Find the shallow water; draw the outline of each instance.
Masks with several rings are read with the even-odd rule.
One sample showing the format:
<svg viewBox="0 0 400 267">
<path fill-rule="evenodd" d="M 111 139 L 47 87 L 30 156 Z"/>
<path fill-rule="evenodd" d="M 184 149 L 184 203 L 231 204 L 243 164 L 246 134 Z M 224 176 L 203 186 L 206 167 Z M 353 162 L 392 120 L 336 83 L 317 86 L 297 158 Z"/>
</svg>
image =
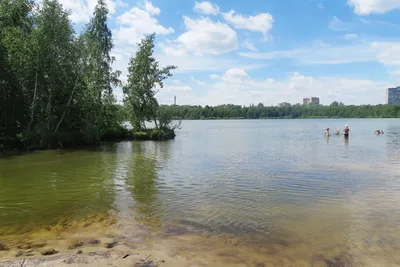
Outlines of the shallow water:
<svg viewBox="0 0 400 267">
<path fill-rule="evenodd" d="M 216 236 L 229 234 L 232 239 L 251 251 L 260 250 L 260 254 L 278 250 L 280 256 L 293 262 L 322 262 L 329 266 L 387 266 L 400 264 L 400 210 L 398 206 L 400 199 L 400 120 L 361 120 L 268 120 L 246 121 L 184 121 L 176 139 L 168 142 L 134 142 L 108 143 L 96 149 L 73 151 L 43 151 L 0 159 L 0 239 L 13 244 L 18 237 L 35 239 L 35 233 L 46 231 L 45 237 L 59 236 L 68 229 L 82 228 L 101 223 L 106 227 L 117 227 L 123 237 L 134 239 L 138 225 L 143 225 L 149 232 L 173 235 L 207 233 Z M 341 136 L 324 137 L 323 128 L 341 129 L 348 123 L 352 133 L 347 141 Z M 211 243 L 197 241 L 185 246 L 193 250 L 202 246 L 209 247 Z M 382 129 L 386 134 L 379 136 L 373 135 L 374 129 Z M 235 254 L 235 245 L 228 254 L 225 250 L 221 255 Z M 327 259 L 335 260 L 343 265 L 335 265 Z M 212 240 L 213 247 L 220 243 Z"/>
</svg>

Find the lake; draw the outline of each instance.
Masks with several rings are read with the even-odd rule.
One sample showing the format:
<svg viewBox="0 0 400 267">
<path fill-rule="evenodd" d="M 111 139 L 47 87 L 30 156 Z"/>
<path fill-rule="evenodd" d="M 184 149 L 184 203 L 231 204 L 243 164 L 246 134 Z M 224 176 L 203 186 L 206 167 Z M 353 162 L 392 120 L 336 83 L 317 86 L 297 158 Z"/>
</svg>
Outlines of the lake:
<svg viewBox="0 0 400 267">
<path fill-rule="evenodd" d="M 95 149 L 42 151 L 0 159 L 0 239 L 12 248 L 22 242 L 39 240 L 67 247 L 69 238 L 83 229 L 98 236 L 113 228 L 127 242 L 137 242 L 149 238 L 163 242 L 173 236 L 192 236 L 185 244 L 186 253 L 207 253 L 215 247 L 215 257 L 254 257 L 260 261 L 282 266 L 400 266 L 400 119 L 315 120 L 265 120 L 183 121 L 175 140 L 163 142 L 131 142 L 107 143 Z M 324 137 L 324 129 L 329 127 L 332 133 L 337 129 L 343 129 L 346 123 L 350 129 L 349 140 L 339 136 Z M 383 129 L 384 135 L 374 135 L 374 129 Z M 8 253 L 0 251 L 0 256 L 7 257 Z"/>
</svg>

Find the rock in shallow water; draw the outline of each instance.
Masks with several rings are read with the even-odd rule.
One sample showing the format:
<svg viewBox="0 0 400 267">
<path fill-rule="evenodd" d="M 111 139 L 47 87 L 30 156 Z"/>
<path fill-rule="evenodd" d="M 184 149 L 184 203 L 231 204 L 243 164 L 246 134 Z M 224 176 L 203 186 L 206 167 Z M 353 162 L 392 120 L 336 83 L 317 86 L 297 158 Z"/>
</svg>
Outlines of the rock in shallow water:
<svg viewBox="0 0 400 267">
<path fill-rule="evenodd" d="M 45 243 L 38 243 L 34 244 L 30 243 L 23 243 L 25 244 L 20 244 L 16 247 L 19 249 L 27 250 L 30 249 L 41 248 L 45 246 L 47 244 Z"/>
<path fill-rule="evenodd" d="M 0 241 L 0 251 L 8 251 L 9 249 L 5 243 L 6 242 Z"/>
<path fill-rule="evenodd" d="M 102 243 L 100 241 L 100 240 L 93 239 L 88 241 L 87 240 L 87 244 L 94 245 Z"/>
<path fill-rule="evenodd" d="M 31 251 L 21 251 L 17 252 L 16 257 L 20 257 L 24 256 L 26 257 L 33 256 L 35 255 L 33 251 L 34 250 L 29 250 Z"/>
<path fill-rule="evenodd" d="M 81 241 L 78 241 L 68 247 L 70 249 L 75 249 L 84 245 L 85 244 Z"/>
<path fill-rule="evenodd" d="M 101 241 L 100 240 L 92 239 L 91 240 L 85 241 L 79 240 L 74 243 L 68 247 L 70 248 L 68 249 L 75 249 L 81 247 L 85 245 L 96 245 L 101 243 Z"/>
<path fill-rule="evenodd" d="M 58 251 L 54 249 L 51 249 L 47 250 L 41 253 L 43 255 L 53 255 L 58 253 Z"/>
<path fill-rule="evenodd" d="M 106 243 L 106 248 L 111 248 L 115 247 L 118 243 L 119 242 L 112 242 L 110 243 Z"/>
</svg>

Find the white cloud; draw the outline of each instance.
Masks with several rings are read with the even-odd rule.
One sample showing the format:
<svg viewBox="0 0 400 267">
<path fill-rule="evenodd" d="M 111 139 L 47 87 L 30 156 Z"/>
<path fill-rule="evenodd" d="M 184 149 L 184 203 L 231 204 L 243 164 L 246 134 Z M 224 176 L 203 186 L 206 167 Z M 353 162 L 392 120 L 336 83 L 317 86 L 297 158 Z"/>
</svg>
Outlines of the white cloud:
<svg viewBox="0 0 400 267">
<path fill-rule="evenodd" d="M 354 23 L 346 22 L 341 21 L 340 19 L 334 16 L 331 21 L 329 25 L 329 28 L 334 31 L 351 31 L 355 29 L 355 25 Z"/>
<path fill-rule="evenodd" d="M 219 75 L 215 74 L 211 74 L 210 77 L 210 79 L 215 79 L 213 80 L 218 79 L 221 77 Z"/>
<path fill-rule="evenodd" d="M 268 32 L 272 29 L 274 20 L 272 15 L 268 13 L 261 13 L 257 15 L 253 16 L 249 16 L 243 15 L 237 13 L 233 10 L 223 14 L 223 18 L 237 29 L 246 29 L 250 31 L 259 32 L 263 33 L 265 37 Z"/>
<path fill-rule="evenodd" d="M 195 79 L 192 75 L 191 77 L 191 81 L 196 84 L 200 86 L 202 86 L 206 84 L 204 81 L 202 81 Z"/>
<path fill-rule="evenodd" d="M 256 59 L 270 59 L 291 58 L 307 64 L 339 64 L 359 62 L 377 61 L 385 65 L 400 65 L 400 42 L 373 42 L 371 43 L 366 43 L 344 46 L 314 46 L 310 48 L 298 49 L 283 51 L 275 51 L 264 53 L 251 52 L 243 53 L 239 53 L 240 56 Z"/>
<path fill-rule="evenodd" d="M 388 11 L 393 9 L 400 8 L 400 1 L 398 0 L 348 0 L 348 2 L 347 2 L 350 6 L 354 8 L 354 12 L 359 15 L 368 15 L 372 13 L 384 13 Z"/>
<path fill-rule="evenodd" d="M 344 37 L 344 39 L 349 40 L 354 40 L 358 38 L 358 35 L 356 34 L 345 34 Z"/>
<path fill-rule="evenodd" d="M 377 53 L 376 57 L 379 62 L 385 65 L 400 65 L 400 42 L 375 42 L 371 44 L 371 48 Z"/>
<path fill-rule="evenodd" d="M 243 46 L 249 50 L 253 51 L 257 51 L 257 49 L 251 41 L 247 40 L 243 42 Z"/>
<path fill-rule="evenodd" d="M 166 82 L 163 88 L 159 88 L 159 92 L 162 93 L 189 93 L 193 91 L 191 87 L 186 85 L 179 80 L 176 80 L 172 79 L 170 80 L 166 80 Z"/>
<path fill-rule="evenodd" d="M 393 75 L 400 75 L 400 69 L 395 70 L 388 72 Z"/>
<path fill-rule="evenodd" d="M 88 23 L 93 14 L 95 7 L 97 3 L 97 0 L 61 0 L 59 1 L 65 9 L 70 10 L 71 14 L 70 16 L 71 20 L 75 23 Z M 112 0 L 105 0 L 105 4 L 106 3 L 109 10 L 109 15 L 111 15 L 115 13 L 116 3 Z"/>
<path fill-rule="evenodd" d="M 158 7 L 152 6 L 154 5 L 150 2 L 148 2 L 146 1 L 144 6 L 146 11 L 150 14 L 153 15 L 158 15 L 162 12 L 161 11 Z"/>
<path fill-rule="evenodd" d="M 235 31 L 227 25 L 220 22 L 214 22 L 208 18 L 194 19 L 184 16 L 184 23 L 187 31 L 177 38 L 175 50 L 182 50 L 199 55 L 204 54 L 209 54 L 218 55 L 238 49 L 237 36 Z"/>
<path fill-rule="evenodd" d="M 307 76 L 297 72 L 290 74 L 286 79 L 278 80 L 267 78 L 262 80 L 254 79 L 243 69 L 230 69 L 222 74 L 221 79 L 215 79 L 215 82 L 207 84 L 208 91 L 204 91 L 205 95 L 200 97 L 193 94 L 188 94 L 179 102 L 182 104 L 205 105 L 234 104 L 243 105 L 256 104 L 261 102 L 267 105 L 275 105 L 280 102 L 285 101 L 295 104 L 301 102 L 303 97 L 312 95 L 319 96 L 323 104 L 328 104 L 334 101 L 341 101 L 347 104 L 384 103 L 385 99 L 385 88 L 392 86 L 390 83 L 361 79 L 352 79 L 337 77 L 315 77 Z M 171 101 L 168 99 L 160 99 L 160 102 L 167 101 Z"/>
<path fill-rule="evenodd" d="M 129 7 L 129 4 L 124 2 L 121 0 L 117 0 L 116 3 L 117 6 L 122 7 Z"/>
<path fill-rule="evenodd" d="M 189 93 L 193 91 L 191 87 L 184 85 L 168 85 L 161 89 L 162 90 L 166 89 L 165 90 L 171 93 Z"/>
<path fill-rule="evenodd" d="M 188 102 L 188 99 L 192 98 L 193 89 L 189 86 L 185 85 L 179 80 L 167 80 L 165 83 L 164 87 L 159 89 L 158 93 L 156 96 L 158 100 L 161 104 L 173 104 L 174 102 L 175 96 L 176 98 L 178 103 L 182 103 Z"/>
<path fill-rule="evenodd" d="M 217 15 L 219 12 L 219 8 L 218 6 L 207 1 L 203 1 L 205 2 L 195 2 L 194 9 L 195 12 L 208 15 Z"/>
<path fill-rule="evenodd" d="M 183 46 L 178 43 L 170 41 L 166 42 L 168 43 L 159 43 L 158 45 L 162 50 L 165 55 L 169 56 L 173 56 L 180 57 L 187 56 L 187 52 L 184 50 Z"/>
<path fill-rule="evenodd" d="M 318 8 L 323 9 L 326 7 L 322 4 L 324 3 L 320 3 L 318 6 Z"/>
<path fill-rule="evenodd" d="M 145 2 L 143 9 L 138 7 L 134 7 L 128 11 L 117 17 L 116 22 L 120 27 L 113 32 L 114 36 L 115 43 L 124 43 L 128 44 L 135 45 L 146 35 L 150 34 L 155 33 L 159 35 L 166 35 L 174 33 L 174 29 L 170 27 L 165 27 L 159 24 L 157 20 L 154 16 L 160 14 L 160 9 L 154 6 L 149 2 Z"/>
<path fill-rule="evenodd" d="M 240 82 L 246 80 L 248 80 L 250 77 L 248 73 L 245 70 L 237 68 L 232 68 L 234 69 L 230 69 L 223 74 L 221 78 L 221 80 L 229 82 L 235 81 L 233 82 Z"/>
<path fill-rule="evenodd" d="M 239 67 L 245 69 L 254 69 L 258 68 L 265 67 L 265 63 L 250 63 L 244 62 L 239 59 L 235 59 L 222 56 L 216 57 L 212 55 L 197 55 L 189 54 L 181 56 L 173 55 L 168 55 L 164 53 L 156 53 L 155 56 L 159 61 L 161 66 L 173 64 L 179 67 L 173 73 L 182 73 L 206 71 L 220 71 L 228 69 L 234 67 Z"/>
<path fill-rule="evenodd" d="M 270 59 L 289 58 L 295 58 L 299 56 L 300 55 L 305 53 L 305 50 L 296 49 L 294 50 L 281 50 L 269 52 L 262 53 L 254 52 L 243 52 L 239 53 L 239 55 L 245 57 L 255 59 Z"/>
</svg>

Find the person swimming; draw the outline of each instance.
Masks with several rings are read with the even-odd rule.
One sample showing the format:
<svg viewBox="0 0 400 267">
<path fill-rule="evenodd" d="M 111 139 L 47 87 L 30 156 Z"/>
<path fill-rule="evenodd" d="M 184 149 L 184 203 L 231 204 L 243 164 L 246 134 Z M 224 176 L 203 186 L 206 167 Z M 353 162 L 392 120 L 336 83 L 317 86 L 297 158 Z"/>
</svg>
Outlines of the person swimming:
<svg viewBox="0 0 400 267">
<path fill-rule="evenodd" d="M 385 133 L 381 130 L 375 130 L 375 132 L 373 133 L 380 135 L 380 134 L 384 134 Z"/>
<path fill-rule="evenodd" d="M 347 124 L 346 123 L 344 130 L 343 129 L 344 135 L 344 137 L 349 137 L 349 132 L 350 130 Z"/>
<path fill-rule="evenodd" d="M 325 132 L 325 136 L 330 136 L 330 131 L 329 133 L 330 129 L 328 128 L 326 128 Z"/>
<path fill-rule="evenodd" d="M 340 131 L 338 130 L 336 130 L 335 135 L 338 135 L 336 136 L 340 135 Z"/>
</svg>

